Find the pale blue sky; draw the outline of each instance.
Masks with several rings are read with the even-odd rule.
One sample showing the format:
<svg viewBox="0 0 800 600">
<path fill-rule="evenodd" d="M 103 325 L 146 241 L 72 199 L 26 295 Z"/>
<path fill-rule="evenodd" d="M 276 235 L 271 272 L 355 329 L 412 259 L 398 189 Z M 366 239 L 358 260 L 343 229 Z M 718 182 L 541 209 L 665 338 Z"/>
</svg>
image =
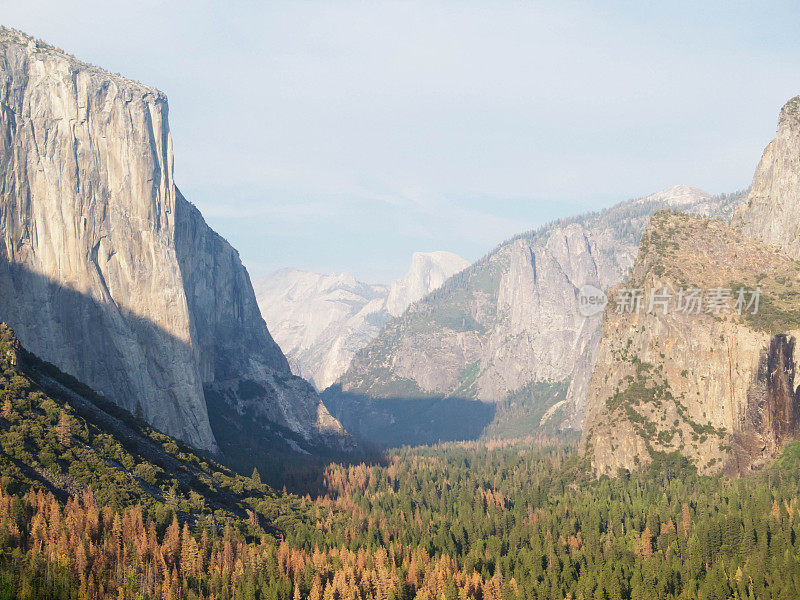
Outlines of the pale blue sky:
<svg viewBox="0 0 800 600">
<path fill-rule="evenodd" d="M 747 187 L 764 146 L 773 137 L 779 107 L 800 89 L 799 2 L 378 2 L 132 2 L 0 0 L 0 21 L 55 44 L 85 60 L 158 87 L 169 95 L 177 183 L 213 226 L 238 248 L 253 277 L 286 265 L 321 271 L 352 271 L 365 280 L 388 281 L 403 273 L 414 250 L 451 250 L 473 261 L 505 238 L 554 218 L 605 206 L 682 182 L 716 193 Z"/>
</svg>

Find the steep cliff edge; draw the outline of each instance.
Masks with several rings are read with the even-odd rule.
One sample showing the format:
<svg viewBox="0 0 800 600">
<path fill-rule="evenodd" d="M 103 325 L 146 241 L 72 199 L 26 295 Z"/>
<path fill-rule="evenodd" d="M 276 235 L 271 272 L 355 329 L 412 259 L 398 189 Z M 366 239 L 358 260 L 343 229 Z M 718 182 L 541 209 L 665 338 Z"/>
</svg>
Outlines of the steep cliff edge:
<svg viewBox="0 0 800 600">
<path fill-rule="evenodd" d="M 776 137 L 766 148 L 755 173 L 747 203 L 741 206 L 732 220 L 732 224 L 746 235 L 774 246 L 793 258 L 800 259 L 800 95 L 786 103 L 780 113 Z"/>
<path fill-rule="evenodd" d="M 91 66 L 16 31 L 1 28 L 0 43 L 0 318 L 13 327 L 27 348 L 164 431 L 206 450 L 217 450 L 216 423 L 210 423 L 206 399 L 217 404 L 229 432 L 254 414 L 278 425 L 294 432 L 309 443 L 327 443 L 342 431 L 307 383 L 293 376 L 259 314 L 251 284 L 235 250 L 211 230 L 175 188 L 166 96 L 158 91 Z"/>
<path fill-rule="evenodd" d="M 216 403 L 218 416 L 210 422 L 223 451 L 229 454 L 243 432 L 239 422 L 246 421 L 249 427 L 259 420 L 270 431 L 272 422 L 297 434 L 307 442 L 339 449 L 350 444 L 340 424 L 330 415 L 312 387 L 304 379 L 292 375 L 287 360 L 271 336 L 260 313 L 248 274 L 235 250 L 205 223 L 199 211 L 176 190 L 176 251 L 186 296 L 200 376 L 207 403 Z"/>
<path fill-rule="evenodd" d="M 619 468 L 633 469 L 648 464 L 658 455 L 676 452 L 690 459 L 701 472 L 743 472 L 771 458 L 784 444 L 800 435 L 795 374 L 797 359 L 794 349 L 800 323 L 800 264 L 771 247 L 752 240 L 722 222 L 672 213 L 658 213 L 641 240 L 639 254 L 629 279 L 609 293 L 612 300 L 606 308 L 598 359 L 589 386 L 582 443 L 598 473 L 615 474 Z M 640 309 L 619 302 L 635 289 L 643 290 Z M 725 307 L 715 312 L 714 290 L 730 290 Z M 686 304 L 690 288 L 701 290 L 699 308 Z M 760 292 L 758 308 L 750 304 L 757 288 Z M 650 299 L 655 291 L 659 300 L 651 306 Z M 745 292 L 740 306 L 739 289 Z"/>
<path fill-rule="evenodd" d="M 389 315 L 396 317 L 400 315 L 411 305 L 441 287 L 447 279 L 468 267 L 470 263 L 454 253 L 442 251 L 432 252 L 413 252 L 410 268 L 405 276 L 393 282 L 390 287 L 386 303 L 386 309 Z"/>
</svg>

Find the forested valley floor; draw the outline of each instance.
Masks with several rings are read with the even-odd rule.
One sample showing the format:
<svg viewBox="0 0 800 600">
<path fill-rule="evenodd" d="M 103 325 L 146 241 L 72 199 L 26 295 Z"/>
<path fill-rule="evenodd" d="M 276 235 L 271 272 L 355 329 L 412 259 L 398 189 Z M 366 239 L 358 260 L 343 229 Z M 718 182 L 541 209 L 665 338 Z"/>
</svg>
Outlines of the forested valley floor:
<svg viewBox="0 0 800 600">
<path fill-rule="evenodd" d="M 327 465 L 315 496 L 279 492 L 262 482 L 257 470 L 247 478 L 161 433 L 24 350 L 9 329 L 0 327 L 0 598 L 116 599 L 162 599 L 463 600 L 567 599 L 598 600 L 696 598 L 705 599 L 800 599 L 800 441 L 789 445 L 772 465 L 742 479 L 700 476 L 686 458 L 661 453 L 645 471 L 596 479 L 573 443 L 533 440 L 452 443 L 391 451 L 372 463 Z"/>
<path fill-rule="evenodd" d="M 101 506 L 90 486 L 61 505 L 51 493 L 31 490 L 0 494 L 1 597 L 6 598 L 175 598 L 448 599 L 473 599 L 780 598 L 800 598 L 800 509 L 798 505 L 800 446 L 791 445 L 772 470 L 735 481 L 695 476 L 682 461 L 665 458 L 645 473 L 595 481 L 586 479 L 573 449 L 553 446 L 452 444 L 440 447 L 402 450 L 392 455 L 384 466 L 330 466 L 326 473 L 327 493 L 318 499 L 290 497 L 292 511 L 279 517 L 280 534 L 260 528 L 256 512 L 275 518 L 269 502 L 258 499 L 259 482 L 253 480 L 248 501 L 255 507 L 248 520 L 210 515 L 193 520 L 173 498 L 146 510 L 139 504 L 115 509 L 113 500 Z"/>
</svg>

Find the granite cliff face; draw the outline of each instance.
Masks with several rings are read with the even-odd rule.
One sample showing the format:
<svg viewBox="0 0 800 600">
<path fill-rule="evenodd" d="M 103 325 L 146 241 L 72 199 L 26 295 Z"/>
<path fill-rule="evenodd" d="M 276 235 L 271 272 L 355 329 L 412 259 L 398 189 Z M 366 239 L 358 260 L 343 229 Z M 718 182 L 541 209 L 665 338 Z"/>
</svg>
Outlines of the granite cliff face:
<svg viewBox="0 0 800 600">
<path fill-rule="evenodd" d="M 391 286 L 386 301 L 386 310 L 389 315 L 395 317 L 400 315 L 411 305 L 435 290 L 439 289 L 448 278 L 468 267 L 470 263 L 454 253 L 442 251 L 432 252 L 415 252 L 412 257 L 410 268 L 404 277 L 395 281 Z"/>
<path fill-rule="evenodd" d="M 704 474 L 722 471 L 741 473 L 764 462 L 800 433 L 796 385 L 794 379 L 797 360 L 794 350 L 800 324 L 800 271 L 798 263 L 765 244 L 751 240 L 724 223 L 675 213 L 656 214 L 641 242 L 639 255 L 629 280 L 609 292 L 612 300 L 606 309 L 599 355 L 589 386 L 582 443 L 597 473 L 615 474 L 619 468 L 632 469 L 646 465 L 660 455 L 676 452 L 690 459 Z M 700 311 L 680 311 L 678 299 L 680 290 L 702 289 Z M 638 311 L 621 310 L 618 300 L 625 290 L 642 289 L 644 298 Z M 726 308 L 716 313 L 709 299 L 716 288 L 732 290 Z M 666 312 L 661 304 L 648 304 L 653 289 L 669 302 Z M 755 289 L 761 290 L 757 313 L 750 304 Z M 738 289 L 746 290 L 741 315 L 737 307 Z"/>
<path fill-rule="evenodd" d="M 732 224 L 746 235 L 774 246 L 792 258 L 800 258 L 800 180 L 800 95 L 790 100 L 781 110 L 776 138 L 768 145 L 756 170 L 747 203 L 737 211 Z"/>
<path fill-rule="evenodd" d="M 286 354 L 295 373 L 309 380 L 319 389 L 324 389 L 336 381 L 346 370 L 356 352 L 368 344 L 390 317 L 399 315 L 411 304 L 441 286 L 447 278 L 466 267 L 469 263 L 455 254 L 439 251 L 414 253 L 409 272 L 390 286 L 362 283 L 349 273 L 323 275 L 291 269 L 280 270 L 255 282 L 256 295 L 261 311 L 273 335 Z"/>
<path fill-rule="evenodd" d="M 206 225 L 198 211 L 183 198 L 174 183 L 167 100 L 159 91 L 92 67 L 16 31 L 1 28 L 0 41 L 0 319 L 11 325 L 27 348 L 166 432 L 207 450 L 218 450 L 217 422 L 210 422 L 206 398 L 211 393 L 228 421 L 226 431 L 236 427 L 237 415 L 255 413 L 311 442 L 324 441 L 342 431 L 307 383 L 292 376 L 286 361 L 261 320 L 250 281 L 235 251 Z"/>
<path fill-rule="evenodd" d="M 362 408 L 364 399 L 431 398 L 477 399 L 525 415 L 529 434 L 543 426 L 580 428 L 586 391 L 599 345 L 601 314 L 585 317 L 578 310 L 578 291 L 586 284 L 605 290 L 622 280 L 635 260 L 638 241 L 653 212 L 668 207 L 728 217 L 742 195 L 713 197 L 695 188 L 677 186 L 646 198 L 625 202 L 603 212 L 566 219 L 508 241 L 470 267 L 447 281 L 440 289 L 409 308 L 403 315 L 388 322 L 377 338 L 354 358 L 353 363 L 340 380 L 341 392 L 326 394 L 326 402 L 348 428 L 364 430 L 348 406 L 348 396 L 356 398 Z"/>
</svg>

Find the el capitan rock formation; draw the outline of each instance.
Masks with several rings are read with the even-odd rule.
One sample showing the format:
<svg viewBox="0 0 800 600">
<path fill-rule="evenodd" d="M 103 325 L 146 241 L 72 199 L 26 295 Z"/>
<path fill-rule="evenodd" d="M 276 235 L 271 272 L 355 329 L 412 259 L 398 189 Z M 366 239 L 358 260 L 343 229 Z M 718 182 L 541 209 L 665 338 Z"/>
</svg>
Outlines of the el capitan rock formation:
<svg viewBox="0 0 800 600">
<path fill-rule="evenodd" d="M 265 430 L 273 423 L 295 433 L 310 443 L 335 443 L 342 431 L 308 383 L 290 373 L 288 364 L 261 319 L 249 278 L 235 250 L 207 226 L 199 212 L 183 198 L 175 185 L 167 100 L 161 92 L 89 65 L 12 29 L 0 28 L 0 320 L 8 322 L 28 349 L 160 428 L 205 450 L 217 450 L 221 429 L 208 419 L 207 396 L 224 403 L 227 436 L 244 414 L 248 420 L 263 417 Z"/>
</svg>

